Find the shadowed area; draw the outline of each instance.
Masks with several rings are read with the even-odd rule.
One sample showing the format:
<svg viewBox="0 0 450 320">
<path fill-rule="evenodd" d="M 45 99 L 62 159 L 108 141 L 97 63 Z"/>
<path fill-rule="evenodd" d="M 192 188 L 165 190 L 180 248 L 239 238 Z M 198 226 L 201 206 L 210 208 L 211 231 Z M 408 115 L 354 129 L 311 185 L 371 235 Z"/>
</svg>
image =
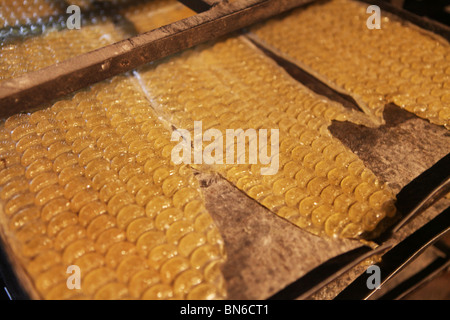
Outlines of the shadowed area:
<svg viewBox="0 0 450 320">
<path fill-rule="evenodd" d="M 380 179 L 388 183 L 396 193 L 403 187 L 450 152 L 450 133 L 443 127 L 432 124 L 428 121 L 420 118 L 392 104 L 388 104 L 384 111 L 384 117 L 386 124 L 376 128 L 370 128 L 348 122 L 333 121 L 329 129 L 332 134 L 341 141 L 363 160 L 366 166 L 372 170 Z"/>
</svg>

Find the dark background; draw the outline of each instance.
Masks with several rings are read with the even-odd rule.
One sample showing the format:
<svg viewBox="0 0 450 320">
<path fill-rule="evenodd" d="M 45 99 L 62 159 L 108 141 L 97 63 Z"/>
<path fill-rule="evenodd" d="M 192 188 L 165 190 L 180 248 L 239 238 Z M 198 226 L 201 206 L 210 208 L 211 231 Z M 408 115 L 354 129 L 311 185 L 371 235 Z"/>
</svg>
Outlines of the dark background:
<svg viewBox="0 0 450 320">
<path fill-rule="evenodd" d="M 385 1 L 402 8 L 415 14 L 429 18 L 450 26 L 450 0 L 385 0 Z"/>
</svg>

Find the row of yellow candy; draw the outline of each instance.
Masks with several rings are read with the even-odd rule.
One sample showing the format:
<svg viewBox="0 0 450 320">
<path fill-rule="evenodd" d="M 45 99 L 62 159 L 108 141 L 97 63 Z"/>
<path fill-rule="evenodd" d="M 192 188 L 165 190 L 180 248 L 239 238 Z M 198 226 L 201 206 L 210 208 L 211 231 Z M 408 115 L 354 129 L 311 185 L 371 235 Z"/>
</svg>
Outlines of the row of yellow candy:
<svg viewBox="0 0 450 320">
<path fill-rule="evenodd" d="M 372 231 L 385 216 L 392 216 L 395 212 L 392 192 L 378 181 L 372 172 L 365 167 L 361 160 L 330 135 L 327 129 L 331 119 L 353 119 L 353 113 L 345 110 L 342 106 L 315 95 L 296 83 L 252 46 L 238 38 L 232 38 L 208 47 L 184 53 L 164 63 L 142 69 L 140 73 L 151 100 L 162 115 L 166 117 L 177 127 L 193 131 L 194 121 L 202 121 L 203 129 L 216 128 L 224 134 L 226 129 L 280 129 L 280 169 L 276 175 L 260 176 L 261 165 L 219 165 L 214 168 L 230 181 L 271 210 L 298 225 L 316 234 L 332 236 L 355 237 L 366 231 Z"/>
<path fill-rule="evenodd" d="M 450 128 L 450 45 L 444 40 L 439 40 L 417 29 L 385 17 L 381 20 L 381 29 L 367 29 L 366 22 L 369 16 L 366 12 L 367 6 L 354 1 L 344 0 L 334 0 L 326 3 L 314 5 L 304 9 L 299 9 L 284 18 L 273 19 L 252 29 L 260 39 L 332 86 L 353 96 L 367 113 L 373 116 L 376 123 L 382 119 L 384 105 L 391 102 L 432 122 Z"/>
<path fill-rule="evenodd" d="M 115 78 L 112 83 L 100 84 L 88 91 L 79 93 L 71 100 L 60 101 L 51 108 L 28 115 L 18 115 L 8 119 L 2 132 L 2 156 L 4 167 L 0 172 L 0 180 L 8 236 L 16 254 L 32 278 L 39 294 L 46 298 L 141 298 L 150 299 L 191 298 L 198 299 L 225 297 L 223 278 L 218 267 L 224 256 L 222 239 L 205 208 L 190 167 L 171 165 L 169 156 L 171 147 L 170 135 L 153 116 L 148 103 L 130 80 Z M 82 274 L 81 291 L 67 289 L 66 270 L 71 263 L 80 266 Z"/>
</svg>

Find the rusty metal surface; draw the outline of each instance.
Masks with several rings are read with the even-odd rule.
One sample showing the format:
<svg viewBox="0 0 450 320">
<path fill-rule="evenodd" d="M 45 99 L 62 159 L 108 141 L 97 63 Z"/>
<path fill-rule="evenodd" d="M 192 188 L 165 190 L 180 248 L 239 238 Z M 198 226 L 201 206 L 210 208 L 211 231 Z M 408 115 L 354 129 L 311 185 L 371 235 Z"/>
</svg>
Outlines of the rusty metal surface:
<svg viewBox="0 0 450 320">
<path fill-rule="evenodd" d="M 213 182 L 205 191 L 210 203 L 210 211 L 215 218 L 224 237 L 235 240 L 227 244 L 231 252 L 228 263 L 224 268 L 224 273 L 228 278 L 231 289 L 231 298 L 236 293 L 238 298 L 245 297 L 247 292 L 251 298 L 262 290 L 260 297 L 274 288 L 282 288 L 282 284 L 292 282 L 296 275 L 304 276 L 310 270 L 331 258 L 347 252 L 352 247 L 344 246 L 338 242 L 334 242 L 318 251 L 317 244 L 323 241 L 302 231 L 294 231 L 297 236 L 290 235 L 288 226 L 284 231 L 288 236 L 282 241 L 278 241 L 284 234 L 272 234 L 262 218 L 268 211 L 256 205 L 258 214 L 248 214 L 248 207 L 253 205 L 240 200 L 239 191 L 228 185 L 224 187 L 223 182 Z M 450 153 L 450 133 L 445 128 L 433 124 L 389 103 L 384 110 L 385 124 L 377 128 L 369 128 L 351 123 L 334 121 L 329 129 L 334 136 L 339 139 L 362 159 L 367 167 L 373 171 L 379 179 L 387 183 L 397 193 L 410 182 L 445 156 Z M 274 53 L 260 47 L 269 57 L 273 59 L 293 77 L 314 91 L 340 103 L 351 109 L 358 109 L 357 104 L 351 98 L 333 90 L 288 61 L 281 59 Z M 411 222 L 388 240 L 394 246 L 432 219 L 450 204 L 448 200 L 444 199 Z M 366 269 L 363 265 L 350 270 L 342 276 L 338 277 L 312 297 L 321 299 L 332 299 Z M 258 226 L 264 235 L 265 242 L 272 244 L 261 249 L 258 243 L 258 231 L 253 235 L 243 232 L 243 226 Z M 272 250 L 279 252 L 290 252 L 288 259 L 267 258 Z M 273 215 L 271 225 L 287 223 Z M 277 263 L 282 264 L 284 274 L 274 274 L 273 269 L 277 270 Z M 289 248 L 297 249 L 300 242 L 303 250 L 297 251 Z M 236 247 L 236 242 L 244 242 L 244 245 Z M 224 217 L 229 217 L 228 223 L 222 221 Z M 246 270 L 252 270 L 250 278 Z M 278 282 L 271 282 L 275 277 Z M 214 186 L 217 183 L 222 187 Z"/>
<path fill-rule="evenodd" d="M 420 118 L 392 104 L 385 106 L 384 114 L 385 124 L 377 128 L 372 128 L 347 122 L 334 121 L 329 128 L 330 132 L 362 159 L 367 167 L 371 169 L 380 180 L 387 183 L 397 194 L 414 179 L 441 159 L 450 153 L 450 132 L 443 127 L 432 124 L 428 121 Z M 273 59 L 293 77 L 314 91 L 340 103 L 350 109 L 358 109 L 357 105 L 352 98 L 334 90 L 328 87 L 291 62 L 284 59 L 268 48 L 260 47 L 267 55 Z M 443 210 L 450 205 L 450 200 L 442 199 L 439 203 L 426 211 L 388 239 L 393 247 L 400 243 L 408 236 L 436 217 Z M 333 299 L 365 270 L 366 266 L 361 265 L 351 269 L 343 275 L 338 277 L 312 296 L 313 299 Z M 314 255 L 314 249 L 307 248 L 310 255 Z"/>
<path fill-rule="evenodd" d="M 206 199 L 206 206 L 216 223 L 224 239 L 228 259 L 222 269 L 227 282 L 229 299 L 266 299 L 329 259 L 348 251 L 363 246 L 359 241 L 341 239 L 337 240 L 320 238 L 300 229 L 291 223 L 277 216 L 253 200 L 219 176 L 201 173 L 197 175 Z"/>
<path fill-rule="evenodd" d="M 218 175 L 198 174 L 206 200 L 207 208 L 217 224 L 224 238 L 228 259 L 223 269 L 227 282 L 231 299 L 266 299 L 328 260 L 364 245 L 360 242 L 349 240 L 323 239 L 308 233 L 275 215 L 248 197 Z M 399 190 L 413 179 L 435 163 L 450 145 L 447 130 L 430 124 L 426 121 L 395 107 L 394 113 L 400 110 L 395 126 L 388 119 L 386 126 L 395 132 L 400 131 L 407 146 L 412 146 L 416 138 L 426 143 L 430 139 L 436 139 L 426 147 L 429 153 L 416 152 L 412 162 L 406 157 L 397 157 L 393 149 L 401 152 L 402 148 L 389 140 L 388 144 L 383 142 L 383 133 L 387 128 L 373 129 L 372 139 L 378 136 L 379 143 L 368 144 L 364 162 L 380 177 Z M 447 199 L 443 199 L 439 203 L 422 214 L 399 231 L 389 240 L 392 245 L 398 244 L 409 235 L 432 219 L 450 203 Z M 326 287 L 323 292 L 318 294 L 321 298 L 332 299 L 365 269 L 355 268 Z M 345 135 L 344 143 L 357 145 L 366 141 L 360 134 L 345 134 L 345 129 L 332 127 L 333 133 Z M 393 156 L 389 163 L 392 173 L 387 170 L 382 159 Z M 404 127 L 408 120 L 416 124 Z M 421 125 L 426 129 L 417 130 L 417 125 Z M 352 125 L 348 123 L 339 123 L 339 125 Z M 374 151 L 380 154 L 373 155 Z"/>
<path fill-rule="evenodd" d="M 346 122 L 340 122 L 334 121 L 330 129 L 331 133 L 346 145 L 363 160 L 366 165 L 379 177 L 384 181 L 388 182 L 390 187 L 397 192 L 422 172 L 429 168 L 450 152 L 450 132 L 444 128 L 433 124 L 389 103 L 385 108 L 384 117 L 386 124 L 376 128 L 371 128 Z"/>
</svg>

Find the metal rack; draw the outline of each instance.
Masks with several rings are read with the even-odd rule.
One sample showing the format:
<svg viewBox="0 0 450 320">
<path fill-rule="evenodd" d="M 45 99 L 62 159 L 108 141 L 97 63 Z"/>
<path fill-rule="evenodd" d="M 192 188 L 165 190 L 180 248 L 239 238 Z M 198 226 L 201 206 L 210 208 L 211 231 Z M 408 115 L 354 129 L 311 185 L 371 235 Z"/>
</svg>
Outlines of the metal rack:
<svg viewBox="0 0 450 320">
<path fill-rule="evenodd" d="M 291 9 L 313 3 L 313 0 L 247 0 L 235 1 L 201 0 L 191 1 L 179 0 L 184 4 L 196 11 L 197 15 L 70 59 L 37 71 L 27 73 L 14 79 L 4 81 L 0 83 L 0 115 L 4 117 L 20 112 L 25 112 L 75 91 L 116 75 L 132 70 L 142 65 L 210 40 L 215 39 Z M 390 280 L 427 248 L 434 245 L 441 248 L 445 255 L 405 282 L 381 298 L 398 298 L 450 265 L 449 250 L 439 243 L 439 239 L 450 230 L 450 209 L 444 210 L 427 224 L 411 231 L 408 235 L 399 240 L 392 241 L 392 236 L 414 217 L 421 214 L 444 196 L 450 192 L 450 155 L 447 155 L 412 182 L 403 188 L 398 195 L 397 207 L 406 217 L 376 241 L 380 245 L 375 249 L 362 245 L 329 259 L 272 296 L 271 299 L 306 299 L 354 267 L 366 258 L 386 252 L 381 265 L 384 283 Z M 266 48 L 259 47 L 294 77 L 317 92 L 354 107 L 352 99 L 335 92 L 309 74 L 279 57 Z M 450 28 L 419 17 L 381 1 L 369 1 L 400 18 L 406 20 L 450 40 Z M 375 293 L 365 286 L 366 277 L 362 275 L 337 296 L 338 299 L 368 299 Z M 0 266 L 3 271 L 0 275 L 5 279 L 8 292 L 5 298 L 26 299 L 26 294 L 20 287 L 9 265 L 5 264 Z M 107 8 L 101 8 L 100 12 L 93 9 L 92 13 L 108 14 Z M 3 252 L 2 262 L 7 260 Z M 51 22 L 60 21 L 52 17 Z"/>
</svg>

